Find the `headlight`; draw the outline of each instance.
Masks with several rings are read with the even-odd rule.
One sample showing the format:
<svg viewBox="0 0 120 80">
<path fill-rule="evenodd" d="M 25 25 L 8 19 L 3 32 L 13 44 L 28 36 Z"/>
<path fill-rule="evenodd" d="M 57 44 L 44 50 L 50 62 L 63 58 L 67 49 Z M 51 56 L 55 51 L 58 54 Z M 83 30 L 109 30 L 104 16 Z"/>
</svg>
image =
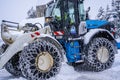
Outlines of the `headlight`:
<svg viewBox="0 0 120 80">
<path fill-rule="evenodd" d="M 46 17 L 45 20 L 46 23 L 50 22 L 52 19 L 52 17 Z"/>
</svg>

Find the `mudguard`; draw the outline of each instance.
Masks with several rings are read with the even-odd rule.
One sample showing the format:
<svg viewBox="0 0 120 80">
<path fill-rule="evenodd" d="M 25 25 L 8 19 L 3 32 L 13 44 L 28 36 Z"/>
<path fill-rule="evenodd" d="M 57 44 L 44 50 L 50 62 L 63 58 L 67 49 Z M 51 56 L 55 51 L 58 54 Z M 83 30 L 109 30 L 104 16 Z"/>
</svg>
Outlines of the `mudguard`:
<svg viewBox="0 0 120 80">
<path fill-rule="evenodd" d="M 47 41 L 51 42 L 53 44 L 60 50 L 60 53 L 61 53 L 62 63 L 64 61 L 64 62 L 69 62 L 67 61 L 66 53 L 63 47 L 54 37 L 51 37 L 51 36 L 44 36 L 44 37 L 40 37 L 40 39 L 46 40 Z M 38 39 L 39 39 L 39 38 Z"/>
<path fill-rule="evenodd" d="M 112 34 L 107 30 L 103 29 L 92 29 L 90 30 L 89 31 L 89 32 L 85 34 L 84 39 L 84 44 L 86 44 L 86 45 L 94 38 L 99 37 L 103 37 L 109 39 L 110 41 L 114 41 L 113 40 L 116 42 Z"/>
<path fill-rule="evenodd" d="M 109 23 L 108 22 L 108 21 L 103 20 L 99 21 L 101 20 L 88 20 L 87 19 L 86 24 L 87 29 L 95 29 L 100 28 Z"/>
</svg>

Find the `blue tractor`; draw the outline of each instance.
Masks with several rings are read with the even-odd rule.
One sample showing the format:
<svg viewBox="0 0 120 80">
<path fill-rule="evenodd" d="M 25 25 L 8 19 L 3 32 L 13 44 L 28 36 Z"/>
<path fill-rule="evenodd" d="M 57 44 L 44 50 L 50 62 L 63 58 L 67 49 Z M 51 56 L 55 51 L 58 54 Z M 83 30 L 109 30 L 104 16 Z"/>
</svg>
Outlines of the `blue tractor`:
<svg viewBox="0 0 120 80">
<path fill-rule="evenodd" d="M 88 13 L 85 13 L 89 11 L 84 11 L 84 6 L 83 4 L 84 0 L 57 0 L 48 4 L 48 8 L 46 9 L 45 18 L 46 16 L 45 22 L 46 20 L 45 26 L 50 26 L 52 31 L 52 35 L 60 44 L 63 48 L 65 52 L 65 54 L 67 58 L 68 64 L 72 65 L 75 69 L 75 70 L 79 70 L 78 71 L 82 69 L 92 71 L 102 71 L 111 67 L 114 61 L 115 54 L 117 53 L 116 42 L 113 36 L 109 31 L 110 27 L 113 26 L 112 24 L 104 20 L 89 20 Z"/>
</svg>

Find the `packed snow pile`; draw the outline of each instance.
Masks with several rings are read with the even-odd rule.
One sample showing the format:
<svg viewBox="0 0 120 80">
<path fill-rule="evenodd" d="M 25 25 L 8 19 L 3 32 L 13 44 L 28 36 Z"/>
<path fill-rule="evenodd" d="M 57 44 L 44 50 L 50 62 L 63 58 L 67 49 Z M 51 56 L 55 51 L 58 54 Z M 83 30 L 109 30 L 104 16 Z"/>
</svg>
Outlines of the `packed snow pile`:
<svg viewBox="0 0 120 80">
<path fill-rule="evenodd" d="M 117 51 L 119 51 L 117 55 L 116 53 L 114 65 L 109 69 L 101 72 L 89 72 L 85 71 L 77 72 L 73 69 L 74 68 L 70 66 L 65 63 L 62 64 L 62 67 L 60 73 L 55 77 L 48 80 L 120 80 L 120 75 L 119 77 L 120 73 L 120 50 Z M 25 78 L 19 77 L 21 78 L 16 78 L 10 74 L 4 69 L 2 70 L 0 70 L 0 80 L 26 80 Z"/>
</svg>

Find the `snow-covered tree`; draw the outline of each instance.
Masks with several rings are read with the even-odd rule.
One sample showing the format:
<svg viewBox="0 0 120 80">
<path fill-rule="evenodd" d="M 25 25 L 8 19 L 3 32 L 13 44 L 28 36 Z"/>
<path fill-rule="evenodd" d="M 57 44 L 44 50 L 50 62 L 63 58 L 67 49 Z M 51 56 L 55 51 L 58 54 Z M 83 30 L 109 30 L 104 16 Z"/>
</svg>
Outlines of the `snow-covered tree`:
<svg viewBox="0 0 120 80">
<path fill-rule="evenodd" d="M 104 7 L 100 7 L 98 11 L 97 19 L 102 20 L 104 17 L 105 12 L 103 8 Z"/>
<path fill-rule="evenodd" d="M 33 9 L 33 6 L 29 11 L 28 9 L 27 15 L 28 13 L 28 18 L 36 18 L 37 17 L 36 12 L 37 11 Z"/>
<path fill-rule="evenodd" d="M 111 7 L 112 7 L 111 10 L 107 4 L 106 11 L 103 11 L 105 10 L 101 7 L 100 7 L 97 17 L 99 20 L 106 20 L 114 24 L 114 31 L 116 35 L 115 36 L 116 38 L 120 37 L 120 0 L 112 0 Z"/>
<path fill-rule="evenodd" d="M 106 10 L 107 11 L 111 10 L 110 9 L 108 4 Z"/>
<path fill-rule="evenodd" d="M 114 7 L 115 5 L 115 4 L 114 0 L 112 0 L 111 6 Z"/>
</svg>

